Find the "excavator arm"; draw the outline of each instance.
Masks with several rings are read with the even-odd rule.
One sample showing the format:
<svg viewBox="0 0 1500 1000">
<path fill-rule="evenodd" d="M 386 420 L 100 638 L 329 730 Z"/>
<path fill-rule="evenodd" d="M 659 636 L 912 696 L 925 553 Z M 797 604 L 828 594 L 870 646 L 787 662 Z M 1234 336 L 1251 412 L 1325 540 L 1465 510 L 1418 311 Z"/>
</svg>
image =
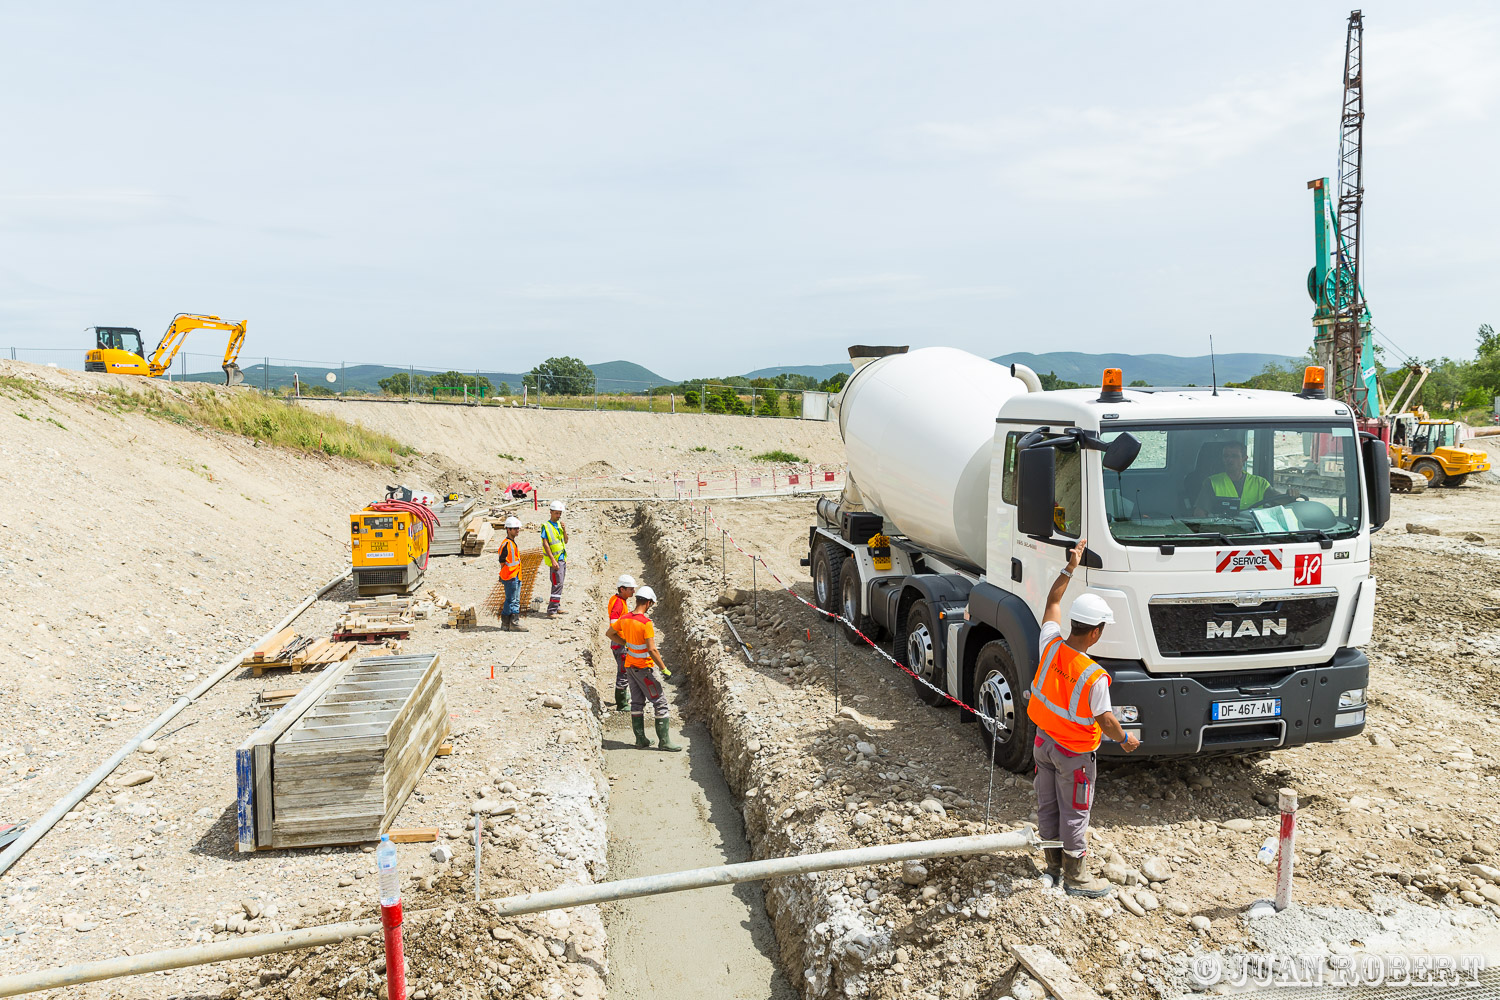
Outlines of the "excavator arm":
<svg viewBox="0 0 1500 1000">
<path fill-rule="evenodd" d="M 244 380 L 237 361 L 246 332 L 247 321 L 234 323 L 213 315 L 180 313 L 174 317 L 148 362 L 151 376 L 159 376 L 167 372 L 187 335 L 192 330 L 204 328 L 229 331 L 230 337 L 226 349 L 222 366 L 226 376 L 226 384 L 235 385 Z"/>
</svg>

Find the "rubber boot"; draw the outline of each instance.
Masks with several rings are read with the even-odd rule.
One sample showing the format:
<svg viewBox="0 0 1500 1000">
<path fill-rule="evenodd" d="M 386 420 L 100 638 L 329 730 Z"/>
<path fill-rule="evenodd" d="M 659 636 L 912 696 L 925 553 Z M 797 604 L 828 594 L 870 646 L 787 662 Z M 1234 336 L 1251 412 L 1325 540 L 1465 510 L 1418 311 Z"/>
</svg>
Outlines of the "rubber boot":
<svg viewBox="0 0 1500 1000">
<path fill-rule="evenodd" d="M 1054 887 L 1062 880 L 1063 857 L 1063 848 L 1044 848 L 1045 868 L 1044 874 L 1051 877 Z"/>
<path fill-rule="evenodd" d="M 529 630 L 520 624 L 521 615 L 515 614 L 510 616 L 510 620 L 509 631 L 516 632 L 528 632 Z"/>
<path fill-rule="evenodd" d="M 501 627 L 502 631 L 512 631 L 512 616 L 508 614 L 501 614 Z"/>
<path fill-rule="evenodd" d="M 644 717 L 640 715 L 633 715 L 631 719 L 633 729 L 635 736 L 635 744 L 636 748 L 644 749 L 652 746 L 646 735 Z"/>
<path fill-rule="evenodd" d="M 1067 894 L 1088 898 L 1099 898 L 1108 894 L 1113 890 L 1109 882 L 1095 878 L 1089 874 L 1084 858 L 1073 856 L 1064 852 L 1063 857 L 1063 867 L 1064 889 Z"/>
<path fill-rule="evenodd" d="M 681 751 L 683 747 L 671 741 L 669 718 L 657 718 L 654 722 L 660 750 L 675 752 Z"/>
<path fill-rule="evenodd" d="M 628 692 L 626 688 L 615 687 L 615 706 L 617 711 L 621 712 L 628 711 L 629 707 L 628 698 Z"/>
</svg>

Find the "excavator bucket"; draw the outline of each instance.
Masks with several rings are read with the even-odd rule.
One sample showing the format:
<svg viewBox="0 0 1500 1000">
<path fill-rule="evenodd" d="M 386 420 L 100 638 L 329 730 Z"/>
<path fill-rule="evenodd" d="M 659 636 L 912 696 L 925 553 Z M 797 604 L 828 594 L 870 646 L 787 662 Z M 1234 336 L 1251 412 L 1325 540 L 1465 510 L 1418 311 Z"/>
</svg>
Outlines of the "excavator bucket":
<svg viewBox="0 0 1500 1000">
<path fill-rule="evenodd" d="M 223 365 L 222 367 L 225 373 L 227 386 L 234 386 L 242 383 L 244 379 L 243 373 L 237 363 L 231 362 Z"/>
</svg>

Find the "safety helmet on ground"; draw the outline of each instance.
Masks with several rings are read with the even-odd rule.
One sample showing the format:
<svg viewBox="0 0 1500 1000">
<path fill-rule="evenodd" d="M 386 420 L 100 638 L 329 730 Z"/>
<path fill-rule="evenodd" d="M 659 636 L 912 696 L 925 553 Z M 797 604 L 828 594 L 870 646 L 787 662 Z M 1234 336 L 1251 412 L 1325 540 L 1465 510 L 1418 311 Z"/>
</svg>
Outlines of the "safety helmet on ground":
<svg viewBox="0 0 1500 1000">
<path fill-rule="evenodd" d="M 518 529 L 522 527 L 521 521 L 516 516 L 509 516 L 504 523 L 504 528 L 509 529 L 515 528 Z"/>
<path fill-rule="evenodd" d="M 1070 620 L 1084 625 L 1093 626 L 1104 624 L 1114 624 L 1115 620 L 1112 611 L 1102 597 L 1090 593 L 1085 593 L 1080 595 L 1072 602 L 1069 613 Z"/>
<path fill-rule="evenodd" d="M 566 506 L 562 500 L 555 500 L 550 503 L 549 508 L 550 511 L 559 512 L 565 511 Z"/>
<path fill-rule="evenodd" d="M 644 600 L 655 602 L 656 596 L 653 589 L 648 586 L 642 586 L 637 589 L 635 596 L 637 601 Z"/>
<path fill-rule="evenodd" d="M 623 574 L 618 578 L 617 587 L 622 588 L 629 588 L 634 589 L 637 585 L 633 577 L 628 574 Z"/>
</svg>

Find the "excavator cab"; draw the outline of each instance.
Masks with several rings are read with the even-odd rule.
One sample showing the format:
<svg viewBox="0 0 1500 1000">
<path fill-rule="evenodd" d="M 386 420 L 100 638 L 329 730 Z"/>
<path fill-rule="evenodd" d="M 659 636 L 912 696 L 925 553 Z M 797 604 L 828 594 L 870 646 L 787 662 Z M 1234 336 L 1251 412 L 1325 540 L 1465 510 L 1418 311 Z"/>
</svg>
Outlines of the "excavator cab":
<svg viewBox="0 0 1500 1000">
<path fill-rule="evenodd" d="M 102 373 L 149 374 L 149 366 L 145 359 L 140 331 L 136 328 L 99 326 L 93 328 L 96 341 L 95 349 L 86 353 L 85 371 Z"/>
</svg>

